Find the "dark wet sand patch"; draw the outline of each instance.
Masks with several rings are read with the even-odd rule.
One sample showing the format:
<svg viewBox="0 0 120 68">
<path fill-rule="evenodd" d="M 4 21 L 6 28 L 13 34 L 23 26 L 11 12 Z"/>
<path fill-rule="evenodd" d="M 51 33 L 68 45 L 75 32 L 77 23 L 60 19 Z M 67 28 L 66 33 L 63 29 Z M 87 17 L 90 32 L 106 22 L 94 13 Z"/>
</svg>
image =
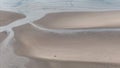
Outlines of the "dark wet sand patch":
<svg viewBox="0 0 120 68">
<path fill-rule="evenodd" d="M 25 18 L 25 15 L 13 12 L 5 11 L 0 11 L 0 26 L 4 26 L 10 24 L 12 22 L 22 18 Z"/>
</svg>

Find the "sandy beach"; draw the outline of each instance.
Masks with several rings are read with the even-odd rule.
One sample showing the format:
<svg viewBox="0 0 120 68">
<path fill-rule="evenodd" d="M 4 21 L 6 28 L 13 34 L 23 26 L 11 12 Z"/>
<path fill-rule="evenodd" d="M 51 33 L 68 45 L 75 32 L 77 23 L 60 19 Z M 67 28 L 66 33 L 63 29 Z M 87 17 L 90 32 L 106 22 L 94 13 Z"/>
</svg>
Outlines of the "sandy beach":
<svg viewBox="0 0 120 68">
<path fill-rule="evenodd" d="M 0 32 L 0 68 L 24 68 L 24 64 L 25 64 L 27 59 L 25 59 L 22 57 L 16 55 L 13 51 L 12 44 L 8 41 L 12 41 L 12 39 L 8 39 L 8 37 L 7 32 Z M 13 12 L 4 11 L 0 11 L 0 27 L 3 27 L 8 25 L 15 21 L 20 19 L 25 18 L 25 15 Z M 5 42 L 9 42 L 8 46 L 7 44 L 6 46 L 7 43 Z"/>
<path fill-rule="evenodd" d="M 7 36 L 7 34 L 5 32 L 1 32 L 3 33 L 0 33 L 0 44 Z"/>
<path fill-rule="evenodd" d="M 22 14 L 19 14 L 14 12 L 4 11 L 0 11 L 0 26 L 4 26 L 9 24 L 16 20 L 26 17 Z"/>
<path fill-rule="evenodd" d="M 12 12 L 4 11 L 0 11 L 0 26 L 5 26 L 13 22 L 13 21 L 26 17 L 24 15 Z M 0 42 L 1 42 L 7 37 L 7 33 L 3 32 L 1 32 L 0 35 Z"/>
<path fill-rule="evenodd" d="M 120 68 L 120 45 L 119 47 L 120 41 L 119 43 L 120 37 L 120 18 L 119 20 L 120 14 L 120 0 L 1 0 L 0 3 L 0 68 Z M 40 18 L 49 12 L 55 12 L 57 11 L 62 13 L 52 13 L 48 14 L 44 17 L 41 20 Z M 63 11 L 82 11 L 80 12 L 61 12 Z M 31 25 L 26 23 L 34 22 L 35 23 Z M 8 12 L 10 11 L 15 11 L 13 12 Z M 90 11 L 95 11 L 93 12 L 88 12 Z M 6 42 L 1 42 L 4 40 Z M 101 12 L 96 12 L 96 11 L 100 11 Z M 14 13 L 14 12 L 18 12 L 18 13 Z M 19 13 L 23 13 L 21 14 L 17 14 Z M 15 32 L 15 37 L 14 35 Z"/>
<path fill-rule="evenodd" d="M 15 38 L 18 42 L 15 43 L 18 45 L 15 45 L 15 51 L 17 54 L 39 59 L 39 58 L 52 60 L 67 61 L 78 61 L 89 62 L 104 63 L 108 63 L 119 64 L 120 63 L 119 59 L 120 55 L 120 45 L 119 47 L 120 41 L 119 43 L 120 37 L 120 31 L 112 31 L 114 30 L 108 31 L 98 31 L 84 32 L 80 32 L 69 34 L 62 34 L 46 31 L 38 29 L 37 29 L 29 24 L 25 24 L 27 25 L 19 26 L 21 27 L 14 28 L 15 34 Z M 120 25 L 120 21 L 119 16 L 120 18 L 120 12 L 112 11 L 110 12 L 103 12 L 97 13 L 99 12 L 91 13 L 92 12 L 82 13 L 66 13 L 50 14 L 42 19 L 34 22 L 36 24 L 40 26 L 44 26 L 45 28 L 52 29 L 67 29 L 86 28 L 91 28 L 96 27 L 94 28 L 113 27 L 117 27 Z M 77 22 L 76 20 L 77 18 Z M 49 16 L 50 15 L 52 16 Z"/>
<path fill-rule="evenodd" d="M 109 12 L 105 11 L 98 12 L 92 11 L 94 12 L 89 12 L 85 11 L 87 12 L 69 12 L 53 13 L 47 14 L 46 16 L 39 20 L 35 21 L 36 24 L 44 27 L 52 29 L 53 28 L 58 29 L 63 28 L 61 29 L 68 28 L 76 28 L 74 29 L 79 28 L 92 28 L 96 27 L 94 28 L 98 27 L 96 28 L 101 27 L 119 27 L 120 25 L 119 21 L 120 22 L 119 16 L 120 18 L 120 12 L 118 11 L 107 11 Z"/>
</svg>

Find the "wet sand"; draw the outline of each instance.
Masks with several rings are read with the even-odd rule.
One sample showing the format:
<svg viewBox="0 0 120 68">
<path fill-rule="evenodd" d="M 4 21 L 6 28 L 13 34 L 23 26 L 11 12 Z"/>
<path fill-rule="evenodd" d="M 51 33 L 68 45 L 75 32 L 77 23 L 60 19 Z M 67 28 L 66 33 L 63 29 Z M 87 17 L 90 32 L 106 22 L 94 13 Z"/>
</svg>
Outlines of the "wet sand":
<svg viewBox="0 0 120 68">
<path fill-rule="evenodd" d="M 22 58 L 18 56 L 16 56 L 16 55 L 13 51 L 12 44 L 11 46 L 12 43 L 12 39 L 10 39 L 11 35 L 9 35 L 8 37 L 7 32 L 0 32 L 0 68 L 17 68 L 15 67 L 20 68 L 25 68 L 23 67 L 26 62 L 27 59 Z M 20 19 L 25 18 L 25 15 L 13 12 L 4 11 L 0 11 L 0 27 L 2 27 L 3 25 L 3 27 L 8 25 L 15 21 Z M 0 31 L 2 30 L 1 28 Z"/>
<path fill-rule="evenodd" d="M 5 11 L 0 11 L 0 25 L 1 27 L 6 26 L 19 19 L 24 18 L 25 18 L 25 15 L 13 12 Z M 1 32 L 0 35 L 0 42 L 4 40 L 6 37 L 4 37 L 8 34 L 4 32 Z M 2 29 L 1 28 L 1 30 L 2 30 Z"/>
<path fill-rule="evenodd" d="M 16 13 L 14 12 L 2 11 L 0 11 L 0 26 L 4 26 L 10 24 L 12 22 L 22 18 L 25 18 L 25 15 Z"/>
<path fill-rule="evenodd" d="M 6 26 L 19 19 L 24 18 L 25 18 L 25 15 L 13 12 L 5 11 L 0 11 L 0 26 L 3 27 L 1 26 Z M 5 38 L 6 40 L 7 35 L 8 37 L 7 32 L 0 32 L 0 42 L 1 44 L 3 40 L 4 41 Z M 1 30 L 2 30 L 2 29 L 1 28 Z M 2 46 L 3 46 L 3 45 L 2 44 Z"/>
<path fill-rule="evenodd" d="M 0 33 L 0 44 L 7 36 L 7 34 L 5 32 L 1 32 L 3 33 Z"/>
<path fill-rule="evenodd" d="M 120 21 L 119 16 L 120 18 L 120 12 L 118 11 L 105 11 L 101 12 L 69 12 L 53 13 L 47 14 L 46 16 L 39 20 L 35 21 L 36 24 L 44 27 L 52 29 L 51 28 L 55 29 L 53 28 L 57 29 L 64 28 L 62 29 L 67 28 L 76 28 L 74 29 L 79 28 L 89 28 L 104 27 L 119 27 L 120 25 Z"/>
<path fill-rule="evenodd" d="M 87 62 L 106 63 L 120 64 L 120 42 L 119 43 L 120 37 L 120 31 L 112 31 L 94 32 L 80 32 L 69 34 L 61 34 L 57 33 L 49 32 L 42 30 L 37 29 L 29 24 L 27 24 L 22 26 L 14 28 L 15 34 L 15 38 L 17 41 L 15 46 L 14 44 L 15 51 L 17 54 L 34 58 L 43 59 L 53 60 L 66 61 L 72 61 Z M 43 26 L 50 29 L 63 29 L 68 28 L 66 29 L 86 28 L 101 27 L 99 28 L 108 27 L 119 27 L 120 21 L 119 16 L 120 18 L 120 12 L 118 12 L 114 11 L 116 12 L 111 12 L 105 13 L 107 12 L 99 13 L 77 13 L 72 13 L 54 14 L 50 16 L 44 17 L 43 19 L 33 22 L 36 24 L 40 26 L 42 25 Z M 76 20 L 77 18 L 77 22 Z M 82 23 L 81 21 L 82 19 Z"/>
</svg>

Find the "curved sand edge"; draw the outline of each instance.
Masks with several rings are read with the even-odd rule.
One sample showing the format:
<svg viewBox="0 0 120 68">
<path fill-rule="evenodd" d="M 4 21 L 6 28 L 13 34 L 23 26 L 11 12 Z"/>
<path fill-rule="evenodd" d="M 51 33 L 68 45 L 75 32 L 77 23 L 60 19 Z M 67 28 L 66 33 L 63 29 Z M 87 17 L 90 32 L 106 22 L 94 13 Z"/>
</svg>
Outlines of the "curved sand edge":
<svg viewBox="0 0 120 68">
<path fill-rule="evenodd" d="M 42 26 L 49 29 L 61 29 L 68 28 L 72 29 L 76 28 L 74 29 L 79 28 L 91 28 L 106 27 L 120 27 L 120 18 L 119 20 L 120 15 L 120 11 L 106 11 L 96 12 L 98 11 L 94 12 L 96 11 L 92 12 L 87 12 L 87 11 L 85 12 L 66 12 L 52 13 L 48 14 L 44 17 L 43 18 L 36 21 L 35 20 L 35 24 L 40 25 L 38 26 Z"/>
<path fill-rule="evenodd" d="M 22 18 L 25 18 L 25 15 L 13 12 L 5 11 L 0 11 L 0 26 L 4 26 L 9 24 L 14 21 Z"/>
<path fill-rule="evenodd" d="M 120 33 L 118 30 L 117 32 L 115 31 L 97 32 L 81 32 L 74 34 L 59 34 L 48 32 L 42 31 L 44 30 L 39 30 L 28 24 L 18 27 L 14 28 L 15 34 L 15 38 L 17 41 L 14 46 L 15 46 L 15 50 L 17 54 L 26 56 L 34 58 L 43 59 L 55 60 L 64 61 L 76 61 L 81 62 L 79 61 L 88 62 L 93 62 L 110 63 L 120 63 L 119 59 L 120 55 L 119 56 L 120 49 L 120 45 L 119 47 L 120 41 L 119 43 L 120 37 Z M 38 25 L 42 24 L 38 21 L 34 23 Z M 108 23 L 106 27 L 108 27 L 109 24 Z M 51 28 L 55 26 L 50 26 Z M 109 27 L 113 27 L 115 26 L 111 26 Z M 118 16 L 118 14 L 115 14 L 116 15 Z M 62 27 L 63 29 L 63 26 L 59 26 Z M 114 24 L 117 25 L 119 24 Z M 113 14 L 114 15 L 114 11 Z"/>
</svg>

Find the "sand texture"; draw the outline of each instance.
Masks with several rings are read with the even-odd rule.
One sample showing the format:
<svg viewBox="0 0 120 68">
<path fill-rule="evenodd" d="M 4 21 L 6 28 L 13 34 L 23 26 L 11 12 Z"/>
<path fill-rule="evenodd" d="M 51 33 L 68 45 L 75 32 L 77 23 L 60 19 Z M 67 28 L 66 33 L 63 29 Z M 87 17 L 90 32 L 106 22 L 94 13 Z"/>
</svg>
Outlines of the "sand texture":
<svg viewBox="0 0 120 68">
<path fill-rule="evenodd" d="M 46 29 L 47 30 L 38 29 L 29 24 L 18 27 L 14 29 L 15 33 L 15 39 L 19 41 L 20 42 L 16 42 L 17 46 L 16 44 L 15 49 L 17 54 L 35 58 L 39 58 L 52 60 L 67 61 L 78 61 L 89 62 L 108 63 L 114 63 L 119 64 L 120 62 L 120 58 L 119 60 L 120 54 L 120 45 L 119 47 L 120 41 L 119 43 L 120 37 L 120 31 L 111 30 L 109 31 L 99 31 L 103 29 L 98 29 L 100 28 L 104 28 L 108 29 L 105 27 L 114 28 L 118 28 L 120 19 L 119 18 L 120 15 L 119 14 L 120 12 L 102 12 L 98 13 L 98 12 L 93 13 L 89 12 L 91 13 L 86 12 L 88 13 L 71 13 L 61 14 L 61 13 L 50 15 L 53 17 L 48 16 L 40 20 L 33 22 L 39 26 L 45 27 Z M 68 31 L 80 30 L 80 28 L 83 28 L 82 25 L 85 25 L 84 28 L 90 29 L 95 27 L 97 31 L 91 30 L 93 31 L 83 31 L 87 29 L 85 29 L 81 32 L 66 33 L 68 29 Z M 66 32 L 60 33 L 56 33 L 62 31 L 66 30 Z M 53 29 L 53 32 L 51 31 L 49 31 L 49 29 Z M 54 31 L 55 29 L 57 32 Z M 76 21 L 77 18 L 77 23 Z M 82 19 L 82 23 L 81 21 Z"/>
<path fill-rule="evenodd" d="M 103 64 L 103 67 L 105 68 L 109 66 L 115 68 L 113 67 L 119 68 L 120 61 L 119 56 L 120 58 L 120 45 L 119 47 L 120 41 L 119 43 L 120 37 L 120 32 L 119 28 L 120 24 L 119 15 L 120 17 L 120 12 L 118 11 L 108 11 L 103 12 L 75 12 L 61 13 L 57 13 L 47 14 L 46 16 L 39 20 L 35 21 L 31 24 L 27 24 L 17 27 L 13 28 L 13 31 L 10 32 L 10 34 L 14 33 L 14 36 L 15 40 L 10 44 L 14 46 L 14 52 L 12 48 L 10 47 L 4 49 L 4 46 L 2 47 L 0 59 L 1 58 L 5 57 L 2 60 L 1 65 L 3 68 L 16 67 L 25 67 L 24 64 L 28 60 L 18 56 L 21 56 L 30 57 L 34 59 L 38 59 L 38 61 L 34 60 L 29 63 L 26 67 L 31 68 L 29 67 L 33 68 L 30 65 L 34 66 L 39 67 L 40 64 L 38 62 L 42 63 L 46 63 L 45 60 L 51 60 L 48 62 L 48 66 L 54 66 L 50 68 L 56 68 L 57 64 L 59 66 L 58 62 L 54 63 L 53 61 L 58 61 L 62 62 L 65 61 L 76 62 L 81 62 L 81 64 L 84 64 L 84 62 L 88 64 L 82 66 L 84 67 L 88 65 L 92 68 L 97 67 L 102 67 L 101 65 L 99 66 L 99 64 Z M 72 68 L 76 65 L 79 68 L 79 63 L 78 64 L 70 63 L 71 64 L 65 63 L 69 65 L 68 66 L 63 63 L 59 63 L 61 64 L 60 66 L 64 66 L 65 68 Z M 1 23 L 6 22 L 9 24 L 12 20 L 15 21 L 14 17 L 8 22 L 7 20 L 1 21 Z M 19 62 L 17 66 L 13 64 L 17 62 Z M 11 64 L 8 63 L 8 61 L 11 61 Z M 12 55 L 8 58 L 6 57 L 10 55 Z M 40 61 L 42 58 L 43 62 Z M 104 64 L 107 65 L 108 66 L 104 66 Z M 7 16 L 6 13 L 5 16 Z M 25 19 L 21 20 L 24 21 L 24 20 Z M 0 36 L 3 37 L 5 37 L 4 36 Z M 14 54 L 15 51 L 16 54 Z M 8 64 L 8 66 L 5 65 Z M 95 65 L 98 64 L 98 66 Z M 13 35 L 8 35 L 11 36 Z M 14 39 L 9 39 L 12 40 Z M 91 62 L 89 63 L 86 62 Z"/>
<path fill-rule="evenodd" d="M 11 36 L 13 36 L 10 34 L 12 33 L 8 31 L 6 32 L 5 30 L 4 32 L 0 32 L 0 68 L 24 68 L 24 65 L 27 61 L 28 60 L 22 57 L 18 56 L 14 53 L 12 45 L 13 45 L 13 40 Z M 0 26 L 3 27 L 1 26 L 6 26 L 19 19 L 21 19 L 25 17 L 25 15 L 16 13 L 15 12 L 1 11 L 0 12 Z"/>
<path fill-rule="evenodd" d="M 0 26 L 4 26 L 9 24 L 14 21 L 25 17 L 24 15 L 12 12 L 4 11 L 0 11 Z"/>
</svg>

